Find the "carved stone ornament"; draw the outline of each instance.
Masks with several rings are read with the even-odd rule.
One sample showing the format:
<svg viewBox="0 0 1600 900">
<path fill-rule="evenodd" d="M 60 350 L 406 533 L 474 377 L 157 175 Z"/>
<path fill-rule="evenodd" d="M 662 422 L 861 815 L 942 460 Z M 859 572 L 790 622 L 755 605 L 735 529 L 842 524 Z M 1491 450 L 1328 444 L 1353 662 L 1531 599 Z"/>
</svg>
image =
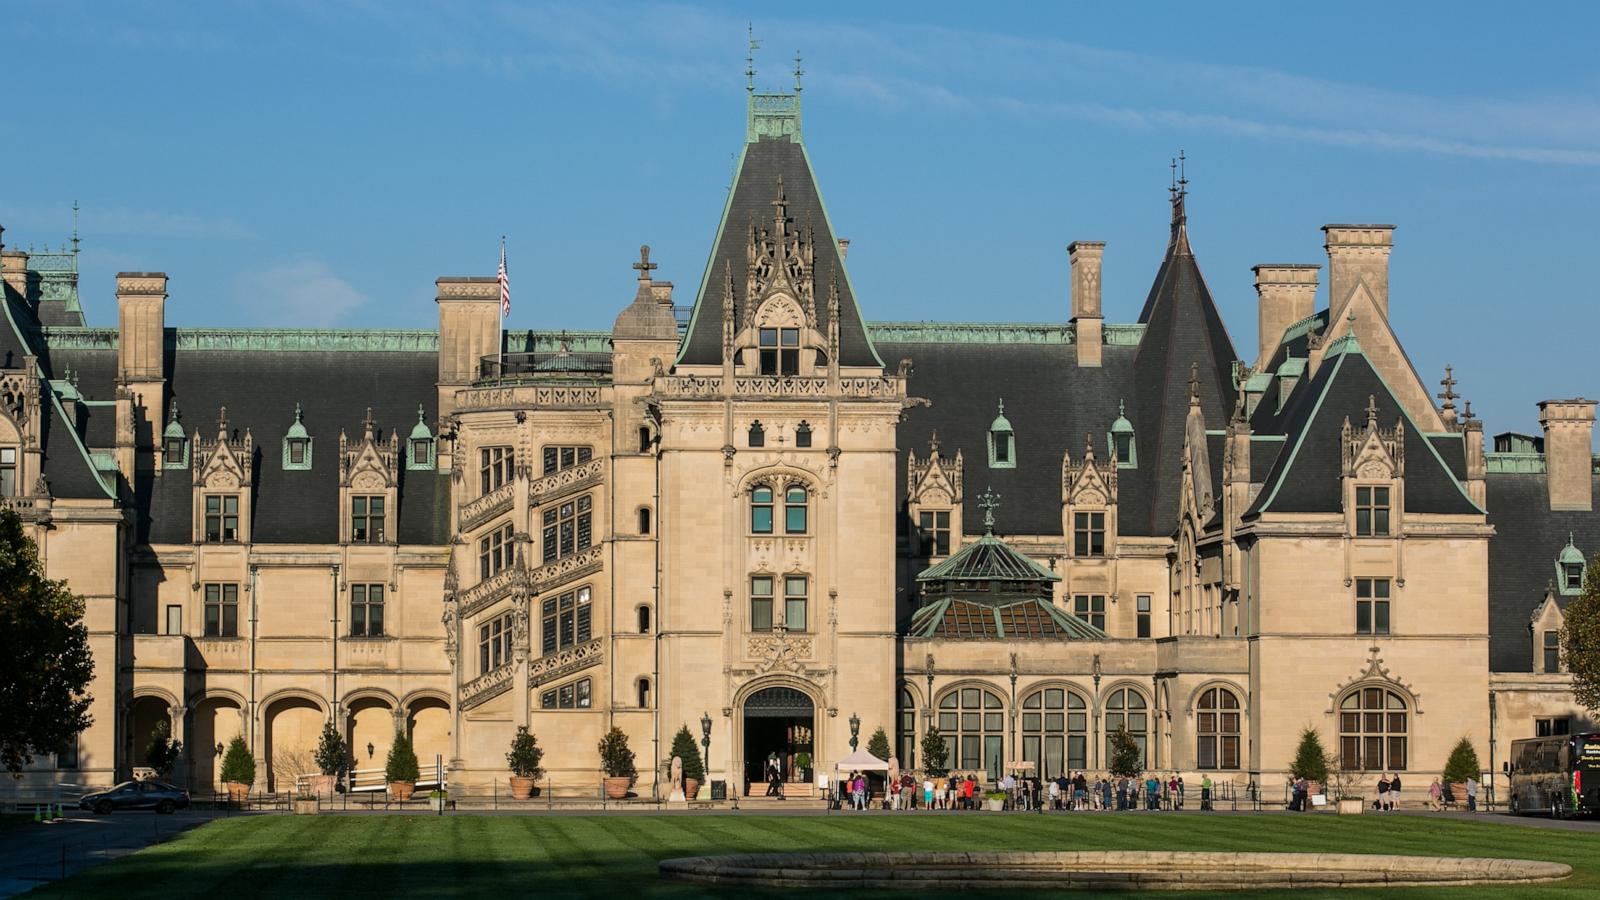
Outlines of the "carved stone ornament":
<svg viewBox="0 0 1600 900">
<path fill-rule="evenodd" d="M 1329 704 L 1324 714 L 1333 715 L 1339 698 L 1358 685 L 1379 685 L 1391 687 L 1409 698 L 1412 704 L 1412 712 L 1417 715 L 1423 714 L 1421 696 L 1414 687 L 1394 676 L 1388 668 L 1384 666 L 1379 647 L 1375 645 L 1368 648 L 1369 658 L 1364 671 L 1340 684 L 1328 694 Z"/>
<path fill-rule="evenodd" d="M 802 675 L 805 670 L 804 659 L 811 656 L 813 644 L 809 637 L 793 638 L 782 634 L 750 638 L 747 655 L 757 660 L 754 670 L 756 674 L 767 674 L 775 671 Z"/>
</svg>

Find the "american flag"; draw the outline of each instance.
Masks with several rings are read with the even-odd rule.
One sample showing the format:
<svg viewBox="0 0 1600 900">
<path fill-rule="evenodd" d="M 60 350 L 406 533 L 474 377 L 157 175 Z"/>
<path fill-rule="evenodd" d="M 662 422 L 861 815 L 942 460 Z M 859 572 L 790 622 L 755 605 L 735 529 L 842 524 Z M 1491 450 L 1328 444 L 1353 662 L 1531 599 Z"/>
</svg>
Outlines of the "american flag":
<svg viewBox="0 0 1600 900">
<path fill-rule="evenodd" d="M 500 290 L 501 308 L 503 318 L 508 316 L 511 308 L 508 273 L 507 268 L 504 236 L 502 238 L 502 243 L 498 273 L 498 281 Z"/>
</svg>

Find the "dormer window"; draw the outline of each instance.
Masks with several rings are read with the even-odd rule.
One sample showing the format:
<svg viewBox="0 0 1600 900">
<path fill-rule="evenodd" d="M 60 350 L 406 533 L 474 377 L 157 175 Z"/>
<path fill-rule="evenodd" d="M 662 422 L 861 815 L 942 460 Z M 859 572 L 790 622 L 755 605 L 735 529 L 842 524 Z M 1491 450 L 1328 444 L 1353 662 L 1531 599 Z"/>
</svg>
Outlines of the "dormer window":
<svg viewBox="0 0 1600 900">
<path fill-rule="evenodd" d="M 1556 562 L 1557 574 L 1556 582 L 1562 595 L 1567 596 L 1574 596 L 1582 593 L 1586 563 L 1582 551 L 1575 547 L 1573 535 L 1569 533 L 1569 541 L 1560 553 Z"/>
<path fill-rule="evenodd" d="M 1004 414 L 1004 403 L 1002 398 L 999 402 L 999 413 L 991 424 L 988 435 L 989 464 L 991 468 L 1016 468 L 1016 458 L 1015 436 L 1011 424 Z"/>
<path fill-rule="evenodd" d="M 164 464 L 171 466 L 181 466 L 184 459 L 185 439 L 181 436 L 170 436 L 165 439 Z"/>
<path fill-rule="evenodd" d="M 312 439 L 303 424 L 301 407 L 297 402 L 294 413 L 294 421 L 286 433 L 283 446 L 283 469 L 288 470 L 310 470 L 312 466 Z"/>
<path fill-rule="evenodd" d="M 800 348 L 799 343 L 799 328 L 759 328 L 759 357 L 760 371 L 762 375 L 787 377 L 799 375 Z"/>
<path fill-rule="evenodd" d="M 757 448 L 764 447 L 765 435 L 764 427 L 761 422 L 758 420 L 751 423 L 748 433 L 748 446 L 752 448 Z"/>
<path fill-rule="evenodd" d="M 418 420 L 407 441 L 407 469 L 412 470 L 433 470 L 435 463 L 434 452 L 435 444 L 434 435 L 426 424 L 424 408 L 419 403 L 418 410 Z"/>
<path fill-rule="evenodd" d="M 162 434 L 162 469 L 181 469 L 189 467 L 189 443 L 182 426 L 176 399 L 170 403 L 168 423 Z"/>
<path fill-rule="evenodd" d="M 1390 491 L 1389 487 L 1371 486 L 1356 486 L 1356 536 L 1361 537 L 1388 536 L 1390 532 Z"/>
<path fill-rule="evenodd" d="M 1125 405 L 1119 400 L 1119 416 L 1112 424 L 1108 436 L 1108 448 L 1115 456 L 1118 469 L 1137 467 L 1135 434 L 1131 422 L 1125 417 Z"/>
</svg>

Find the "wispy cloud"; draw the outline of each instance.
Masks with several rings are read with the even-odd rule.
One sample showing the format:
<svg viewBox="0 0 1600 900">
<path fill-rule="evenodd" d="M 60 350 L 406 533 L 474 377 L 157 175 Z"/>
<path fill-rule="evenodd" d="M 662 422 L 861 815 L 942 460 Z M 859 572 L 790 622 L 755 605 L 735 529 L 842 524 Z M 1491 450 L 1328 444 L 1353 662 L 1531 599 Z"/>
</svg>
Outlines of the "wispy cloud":
<svg viewBox="0 0 1600 900">
<path fill-rule="evenodd" d="M 333 272 L 326 262 L 302 258 L 243 273 L 236 278 L 233 287 L 234 303 L 241 308 L 259 313 L 268 311 L 272 322 L 304 327 L 330 327 L 339 323 L 368 301 L 365 295 Z"/>
<path fill-rule="evenodd" d="M 914 24 L 872 26 L 765 20 L 756 29 L 769 38 L 759 64 L 771 74 L 791 67 L 781 46 L 807 48 L 808 88 L 854 103 L 956 114 L 1046 115 L 1133 129 L 1189 130 L 1263 141 L 1300 142 L 1399 153 L 1417 153 L 1540 164 L 1600 166 L 1600 102 L 1589 96 L 1449 96 L 1336 81 L 1257 66 L 1219 64 L 1097 47 L 1058 39 Z M 623 8 L 605 3 L 509 5 L 490 7 L 388 6 L 364 0 L 347 7 L 400 34 L 427 35 L 414 49 L 413 61 L 424 66 L 469 67 L 508 78 L 552 70 L 634 90 L 676 91 L 724 86 L 737 77 L 746 22 L 740 16 L 680 5 Z"/>
</svg>

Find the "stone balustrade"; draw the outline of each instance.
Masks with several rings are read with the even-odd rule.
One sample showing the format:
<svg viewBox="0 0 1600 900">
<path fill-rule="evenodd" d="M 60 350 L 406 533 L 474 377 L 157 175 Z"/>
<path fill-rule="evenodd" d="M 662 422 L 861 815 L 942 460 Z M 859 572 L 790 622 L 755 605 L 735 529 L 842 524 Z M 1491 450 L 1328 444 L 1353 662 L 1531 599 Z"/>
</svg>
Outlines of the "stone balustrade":
<svg viewBox="0 0 1600 900">
<path fill-rule="evenodd" d="M 514 566 L 510 566 L 458 594 L 457 599 L 462 617 L 469 617 L 484 608 L 510 594 L 517 584 L 522 571 Z"/>
<path fill-rule="evenodd" d="M 597 458 L 585 463 L 534 480 L 530 486 L 530 503 L 536 505 L 560 495 L 599 483 L 603 475 L 605 460 Z"/>
<path fill-rule="evenodd" d="M 461 688 L 460 708 L 464 710 L 475 707 L 509 690 L 512 686 L 514 671 L 514 663 L 507 663 L 468 682 Z"/>
<path fill-rule="evenodd" d="M 530 662 L 529 677 L 530 685 L 536 685 L 562 678 L 584 669 L 600 665 L 604 656 L 602 639 L 596 638 L 584 643 L 540 657 Z"/>
<path fill-rule="evenodd" d="M 461 506 L 459 530 L 466 533 L 487 521 L 510 510 L 514 500 L 514 483 L 508 483 Z"/>
</svg>

